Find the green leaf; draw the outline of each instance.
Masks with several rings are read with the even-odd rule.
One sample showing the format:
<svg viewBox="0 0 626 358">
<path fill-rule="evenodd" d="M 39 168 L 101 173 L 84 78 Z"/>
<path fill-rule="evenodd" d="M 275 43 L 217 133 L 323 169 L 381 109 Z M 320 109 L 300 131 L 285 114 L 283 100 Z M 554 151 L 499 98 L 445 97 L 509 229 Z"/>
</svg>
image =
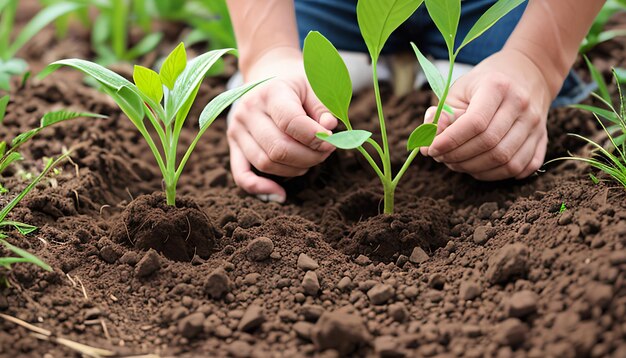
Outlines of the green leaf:
<svg viewBox="0 0 626 358">
<path fill-rule="evenodd" d="M 139 128 L 144 128 L 143 121 L 145 114 L 142 99 L 128 87 L 125 86 L 116 91 L 110 89 L 105 87 L 104 89 L 109 96 L 111 96 L 120 108 L 135 125 Z"/>
<path fill-rule="evenodd" d="M 594 113 L 601 117 L 606 119 L 614 123 L 619 124 L 620 122 L 618 116 L 617 118 L 617 114 L 612 111 L 611 111 L 593 106 L 581 104 L 574 104 L 569 107 L 574 108 Z"/>
<path fill-rule="evenodd" d="M 446 83 L 442 75 L 432 62 L 427 59 L 421 52 L 413 42 L 410 43 L 418 59 L 420 65 L 427 79 L 430 86 L 439 99 L 441 99 L 445 90 Z"/>
<path fill-rule="evenodd" d="M 135 65 L 134 69 L 133 78 L 135 83 L 139 90 L 154 101 L 160 103 L 163 97 L 163 86 L 160 75 L 152 70 L 143 66 Z"/>
<path fill-rule="evenodd" d="M 386 42 L 393 31 L 394 31 L 412 15 L 423 2 L 425 0 L 358 0 L 356 8 L 358 24 L 373 62 L 376 62 Z"/>
<path fill-rule="evenodd" d="M 322 35 L 318 32 L 312 30 L 305 39 L 303 50 L 303 56 L 305 71 L 309 82 L 315 94 L 333 115 L 343 122 L 346 127 L 350 129 L 351 127 L 348 116 L 348 111 L 352 96 L 352 83 L 346 66 L 335 47 Z"/>
<path fill-rule="evenodd" d="M 460 18 L 461 8 L 460 0 L 425 0 L 426 7 L 431 18 L 442 35 L 450 53 L 454 53 L 454 44 Z"/>
<path fill-rule="evenodd" d="M 101 119 L 108 118 L 107 116 L 89 112 L 76 112 L 64 110 L 59 110 L 46 113 L 41 119 L 40 124 L 40 129 L 42 129 L 58 123 L 64 121 L 70 120 L 83 117 L 90 118 L 99 118 Z"/>
<path fill-rule="evenodd" d="M 169 96 L 166 111 L 165 120 L 165 124 L 169 125 L 181 108 L 194 96 L 196 88 L 199 86 L 213 65 L 218 60 L 224 55 L 228 53 L 236 54 L 236 49 L 226 49 L 214 50 L 199 56 L 188 63 L 184 70 L 180 75 L 174 88 Z"/>
<path fill-rule="evenodd" d="M 626 69 L 622 68 L 615 68 L 614 71 L 615 75 L 619 84 L 625 84 L 626 82 Z"/>
<path fill-rule="evenodd" d="M 257 86 L 271 79 L 267 79 L 265 80 L 259 81 L 226 91 L 220 94 L 207 104 L 203 110 L 199 118 L 199 125 L 201 131 L 208 127 L 225 109 L 238 99 Z"/>
<path fill-rule="evenodd" d="M 47 271 L 54 271 L 51 267 L 36 256 L 32 254 L 9 243 L 3 239 L 0 239 L 0 244 L 4 245 L 7 249 L 23 259 L 25 261 L 12 261 L 15 262 L 26 262 L 34 264 L 38 266 Z M 6 260 L 2 265 L 8 268 L 10 268 L 10 263 L 8 267 L 6 261 L 7 262 L 11 262 L 11 260 Z M 1 258 L 4 259 L 11 259 L 9 258 Z"/>
<path fill-rule="evenodd" d="M 0 227 L 7 226 L 11 226 L 18 230 L 19 233 L 23 235 L 27 235 L 39 229 L 35 226 L 14 221 L 3 221 L 1 222 L 0 223 Z"/>
<path fill-rule="evenodd" d="M 6 95 L 0 98 L 0 123 L 2 123 L 6 114 L 6 110 L 10 99 L 10 95 Z"/>
<path fill-rule="evenodd" d="M 22 157 L 20 153 L 16 152 L 11 152 L 1 159 L 0 164 L 0 173 L 1 173 L 10 165 L 16 161 L 18 161 L 22 159 Z"/>
<path fill-rule="evenodd" d="M 316 134 L 316 137 L 333 145 L 338 148 L 348 150 L 357 148 L 363 145 L 372 135 L 372 133 L 364 130 L 349 130 L 336 133 L 330 135 L 326 133 L 322 132 Z"/>
<path fill-rule="evenodd" d="M 168 56 L 163 63 L 160 72 L 161 79 L 164 85 L 171 90 L 173 90 L 176 81 L 181 74 L 185 69 L 187 65 L 187 57 L 185 48 L 184 43 L 180 43 Z"/>
<path fill-rule="evenodd" d="M 431 145 L 436 135 L 437 131 L 437 125 L 430 123 L 424 123 L 416 128 L 411 134 L 407 143 L 407 150 L 411 151 L 420 147 L 429 146 Z"/>
<path fill-rule="evenodd" d="M 163 38 L 163 34 L 159 32 L 160 33 L 151 33 L 145 37 L 125 54 L 125 60 L 132 60 L 141 57 L 154 50 L 159 44 Z"/>
<path fill-rule="evenodd" d="M 29 140 L 37 134 L 38 134 L 41 129 L 40 128 L 36 128 L 20 134 L 13 139 L 11 143 L 12 148 L 14 148 L 18 147 Z"/>
<path fill-rule="evenodd" d="M 466 45 L 480 36 L 511 11 L 526 1 L 524 0 L 498 0 L 495 4 L 490 7 L 477 21 L 472 27 L 465 37 L 457 50 L 457 52 Z"/>
<path fill-rule="evenodd" d="M 0 144 L 0 157 L 3 157 L 5 155 L 7 146 L 5 141 L 1 141 Z"/>
<path fill-rule="evenodd" d="M 46 26 L 59 17 L 76 10 L 82 7 L 84 5 L 68 2 L 62 2 L 46 7 L 35 16 L 22 30 L 8 49 L 8 54 L 2 54 L 9 58 L 14 57 L 17 52 L 33 37 L 38 33 Z"/>
<path fill-rule="evenodd" d="M 610 103 L 612 101 L 611 97 L 609 93 L 607 84 L 599 70 L 592 63 L 587 56 L 583 56 L 587 65 L 593 80 L 598 86 L 598 91 L 600 96 L 605 100 Z"/>
<path fill-rule="evenodd" d="M 99 65 L 91 62 L 79 59 L 67 59 L 55 62 L 47 66 L 37 77 L 44 78 L 61 67 L 66 66 L 74 68 L 94 78 L 100 83 L 104 85 L 103 91 L 110 95 L 111 89 L 116 93 L 125 87 L 124 93 L 133 93 L 135 97 L 139 97 L 148 104 L 150 108 L 156 112 L 157 117 L 164 118 L 165 116 L 161 106 L 139 90 L 135 85 L 118 74 Z M 106 88 L 110 89 L 107 91 Z"/>
</svg>

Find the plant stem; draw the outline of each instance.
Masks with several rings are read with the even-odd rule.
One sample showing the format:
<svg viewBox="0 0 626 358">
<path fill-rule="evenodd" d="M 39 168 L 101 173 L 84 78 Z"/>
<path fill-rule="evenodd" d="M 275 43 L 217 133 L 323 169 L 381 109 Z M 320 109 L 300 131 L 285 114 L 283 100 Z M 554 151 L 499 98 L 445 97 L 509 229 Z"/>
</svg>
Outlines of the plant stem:
<svg viewBox="0 0 626 358">
<path fill-rule="evenodd" d="M 111 15 L 112 19 L 112 44 L 113 50 L 118 60 L 123 59 L 125 55 L 127 43 L 127 29 L 128 7 L 125 0 L 113 0 Z"/>
<path fill-rule="evenodd" d="M 177 184 L 174 180 L 174 182 L 170 182 L 170 180 L 166 180 L 165 182 L 166 196 L 166 201 L 167 205 L 171 206 L 175 206 L 176 196 L 176 188 Z"/>
<path fill-rule="evenodd" d="M 393 186 L 397 186 L 400 180 L 411 164 L 419 152 L 419 148 L 417 148 L 412 151 L 400 170 L 392 182 Z"/>
<path fill-rule="evenodd" d="M 384 195 L 384 214 L 393 214 L 394 210 L 394 200 L 395 190 L 396 186 L 392 183 L 383 183 Z"/>
<path fill-rule="evenodd" d="M 380 93 L 379 85 L 377 77 L 377 59 L 373 59 L 372 64 L 372 71 L 376 102 L 383 145 L 383 150 L 384 156 L 381 158 L 383 162 L 383 169 L 385 176 L 388 180 L 391 180 L 391 168 L 389 154 L 389 148 L 385 122 Z"/>
<path fill-rule="evenodd" d="M 456 55 L 449 51 L 449 70 L 446 83 L 445 89 L 440 100 L 438 104 L 437 109 L 435 116 L 433 120 L 433 124 L 437 124 L 439 120 L 442 111 L 451 85 L 454 66 L 455 59 Z"/>
</svg>

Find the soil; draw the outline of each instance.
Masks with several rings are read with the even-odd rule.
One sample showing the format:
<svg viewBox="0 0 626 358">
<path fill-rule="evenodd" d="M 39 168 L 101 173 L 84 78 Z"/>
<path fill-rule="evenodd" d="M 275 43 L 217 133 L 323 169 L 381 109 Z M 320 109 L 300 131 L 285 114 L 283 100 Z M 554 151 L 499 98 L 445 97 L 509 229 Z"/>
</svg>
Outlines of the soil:
<svg viewBox="0 0 626 358">
<path fill-rule="evenodd" d="M 9 138 L 36 125 L 45 112 L 66 107 L 106 114 L 108 119 L 73 120 L 45 131 L 24 147 L 25 161 L 2 180 L 13 193 L 24 187 L 23 173 L 41 170 L 41 159 L 59 154 L 64 147 L 72 148 L 72 160 L 63 165 L 61 173 L 41 183 L 14 212 L 10 218 L 40 226 L 38 233 L 24 237 L 12 232 L 10 241 L 41 257 L 55 269 L 49 273 L 27 265 L 16 265 L 8 276 L 11 286 L 0 291 L 0 312 L 49 330 L 59 337 L 117 352 L 118 356 L 147 353 L 163 356 L 268 357 L 274 356 L 493 357 L 626 357 L 626 203 L 623 189 L 606 180 L 594 185 L 587 175 L 595 171 L 573 162 L 558 162 L 526 180 L 481 183 L 426 158 L 418 158 L 407 172 L 396 193 L 396 215 L 379 215 L 382 195 L 379 182 L 357 153 L 338 151 L 327 162 L 302 177 L 283 182 L 290 196 L 287 204 L 263 203 L 237 189 L 230 176 L 224 119 L 217 120 L 193 153 L 179 184 L 177 210 L 164 207 L 158 169 L 139 133 L 107 97 L 81 83 L 66 71 L 42 81 L 32 80 L 24 88 L 13 91 L 1 135 Z M 433 98 L 427 91 L 417 91 L 399 99 L 384 90 L 394 168 L 402 164 L 406 139 Z M 592 116 L 569 108 L 550 111 L 548 158 L 588 150 L 566 132 L 595 136 L 599 131 Z M 0 356 L 70 357 L 80 355 L 59 344 L 39 340 L 27 330 L 0 319 Z M 361 128 L 375 131 L 377 123 L 372 92 L 366 91 L 355 98 L 350 118 Z M 590 58 L 619 66 L 626 65 L 625 38 L 596 47 Z M 202 105 L 221 91 L 234 68 L 231 60 L 225 75 L 205 81 L 190 118 L 197 118 Z M 63 53 L 66 43 L 42 32 L 46 48 Z M 183 131 L 182 147 L 191 141 L 198 126 L 191 119 Z M 90 53 L 85 38 L 71 45 L 82 46 L 79 53 Z"/>
</svg>

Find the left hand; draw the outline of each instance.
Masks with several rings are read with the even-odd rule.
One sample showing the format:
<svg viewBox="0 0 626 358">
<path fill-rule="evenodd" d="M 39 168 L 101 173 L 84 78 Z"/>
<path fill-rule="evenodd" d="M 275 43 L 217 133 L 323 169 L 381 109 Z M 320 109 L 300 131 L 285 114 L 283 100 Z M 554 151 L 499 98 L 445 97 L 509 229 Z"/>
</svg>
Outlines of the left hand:
<svg viewBox="0 0 626 358">
<path fill-rule="evenodd" d="M 450 116 L 443 111 L 440 119 L 438 134 L 430 147 L 421 148 L 421 154 L 433 157 L 436 161 L 444 163 L 452 170 L 466 173 L 479 180 L 492 181 L 510 178 L 522 179 L 534 173 L 543 164 L 548 140 L 546 127 L 547 115 L 553 95 L 541 70 L 527 56 L 515 50 L 503 50 L 487 58 L 468 73 L 457 80 L 450 90 L 446 103 L 454 109 L 456 120 L 450 120 Z M 431 107 L 427 112 L 425 122 L 432 122 L 435 111 Z"/>
</svg>

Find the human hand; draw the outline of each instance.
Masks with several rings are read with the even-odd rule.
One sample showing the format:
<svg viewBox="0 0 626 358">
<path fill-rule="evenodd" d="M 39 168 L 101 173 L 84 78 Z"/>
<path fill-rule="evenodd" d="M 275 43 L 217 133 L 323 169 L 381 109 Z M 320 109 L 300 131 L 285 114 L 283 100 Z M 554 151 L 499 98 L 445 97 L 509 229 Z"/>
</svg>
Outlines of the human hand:
<svg viewBox="0 0 626 358">
<path fill-rule="evenodd" d="M 227 137 L 230 149 L 230 164 L 233 177 L 237 185 L 247 192 L 253 194 L 264 200 L 282 202 L 286 201 L 286 192 L 279 184 L 267 178 L 259 176 L 252 171 L 252 167 L 264 173 L 285 177 L 294 177 L 303 175 L 312 167 L 321 163 L 336 149 L 331 145 L 318 139 L 315 134 L 322 131 L 330 134 L 337 124 L 337 120 L 318 100 L 307 81 L 300 52 L 292 49 L 274 49 L 258 59 L 245 75 L 247 82 L 273 77 L 269 82 L 249 92 L 233 110 L 227 133 Z"/>
<path fill-rule="evenodd" d="M 452 170 L 466 173 L 479 180 L 492 181 L 510 178 L 522 179 L 530 175 L 543 165 L 548 140 L 546 126 L 547 114 L 553 97 L 543 73 L 530 59 L 520 52 L 513 50 L 503 50 L 486 59 L 453 85 L 445 103 L 454 109 L 454 115 L 449 115 L 443 112 L 440 119 L 438 133 L 431 146 L 422 148 L 420 153 L 433 157 L 436 161 L 444 163 Z M 429 108 L 425 117 L 425 122 L 432 122 L 435 112 L 434 108 Z"/>
</svg>

